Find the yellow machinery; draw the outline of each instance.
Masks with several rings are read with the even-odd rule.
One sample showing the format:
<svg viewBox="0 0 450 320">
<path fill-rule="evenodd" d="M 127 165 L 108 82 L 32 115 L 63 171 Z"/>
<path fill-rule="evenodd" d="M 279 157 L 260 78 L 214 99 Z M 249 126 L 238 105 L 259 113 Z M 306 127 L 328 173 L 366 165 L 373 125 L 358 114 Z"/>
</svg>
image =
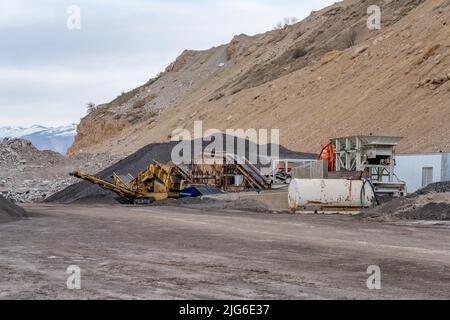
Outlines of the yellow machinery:
<svg viewBox="0 0 450 320">
<path fill-rule="evenodd" d="M 164 165 L 155 161 L 149 166 L 135 177 L 129 175 L 121 175 L 113 173 L 112 177 L 112 182 L 106 181 L 98 177 L 81 172 L 75 172 L 70 175 L 99 186 L 104 189 L 112 191 L 132 203 L 139 204 L 144 204 L 169 198 L 179 198 L 181 192 L 186 189 L 194 185 L 209 186 L 213 186 L 219 188 L 223 191 L 232 191 L 236 192 L 250 190 L 264 190 L 269 188 L 269 181 L 262 175 L 260 171 L 247 160 L 241 162 L 235 155 L 224 153 L 222 155 L 216 154 L 217 159 L 223 158 L 223 162 L 215 163 L 207 154 L 196 160 L 191 165 L 176 165 L 170 164 Z"/>
<path fill-rule="evenodd" d="M 114 173 L 112 177 L 114 183 L 109 182 L 95 176 L 86 174 L 82 172 L 75 172 L 70 175 L 97 185 L 103 188 L 114 192 L 120 196 L 136 204 L 145 203 L 162 200 L 169 198 L 178 198 L 180 192 L 188 186 L 188 181 L 184 179 L 187 178 L 178 167 L 171 165 L 163 165 L 155 161 L 151 165 L 134 177 L 129 174 L 124 176 Z"/>
</svg>

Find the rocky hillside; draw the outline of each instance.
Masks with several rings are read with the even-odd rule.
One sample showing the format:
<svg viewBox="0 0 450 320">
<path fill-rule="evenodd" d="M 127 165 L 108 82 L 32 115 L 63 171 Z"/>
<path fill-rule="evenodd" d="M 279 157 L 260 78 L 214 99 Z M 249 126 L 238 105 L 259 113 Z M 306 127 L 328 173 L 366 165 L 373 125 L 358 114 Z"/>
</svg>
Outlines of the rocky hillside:
<svg viewBox="0 0 450 320">
<path fill-rule="evenodd" d="M 359 134 L 399 135 L 405 137 L 399 151 L 450 151 L 450 4 L 450 0 L 346 0 L 312 14 L 297 24 L 255 36 L 238 35 L 228 44 L 205 51 L 186 51 L 159 76 L 133 91 L 123 94 L 113 101 L 101 106 L 82 120 L 71 153 L 88 152 L 130 153 L 149 143 L 167 141 L 175 128 L 183 127 L 191 130 L 194 120 L 203 120 L 204 127 L 221 129 L 230 128 L 280 128 L 282 144 L 294 150 L 317 152 L 320 144 L 332 137 Z M 382 10 L 382 30 L 371 31 L 366 26 L 368 6 L 378 4 Z"/>
<path fill-rule="evenodd" d="M 35 202 L 40 201 L 76 182 L 78 180 L 69 176 L 69 173 L 78 170 L 83 170 L 89 172 L 98 172 L 118 161 L 120 158 L 104 154 L 79 154 L 69 157 L 65 156 L 53 151 L 39 151 L 30 141 L 19 139 L 10 139 L 8 140 L 0 141 L 0 195 L 9 200 L 20 203 Z"/>
</svg>

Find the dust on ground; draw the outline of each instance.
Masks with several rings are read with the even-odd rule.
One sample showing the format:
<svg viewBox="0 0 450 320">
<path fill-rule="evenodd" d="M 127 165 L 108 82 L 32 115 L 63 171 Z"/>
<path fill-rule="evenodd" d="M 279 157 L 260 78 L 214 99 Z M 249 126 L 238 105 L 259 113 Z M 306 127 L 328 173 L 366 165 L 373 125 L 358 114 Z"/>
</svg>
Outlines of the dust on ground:
<svg viewBox="0 0 450 320">
<path fill-rule="evenodd" d="M 252 212 L 265 213 L 272 213 L 273 211 L 266 205 L 260 201 L 249 199 L 242 199 L 231 201 L 209 198 L 196 197 L 198 198 L 185 197 L 187 198 L 175 199 L 167 199 L 160 201 L 155 202 L 149 206 L 158 207 L 171 207 L 190 208 L 194 209 L 207 211 L 212 210 L 236 210 Z"/>
<path fill-rule="evenodd" d="M 450 277 L 450 225 L 371 223 L 341 216 L 274 215 L 230 210 L 202 210 L 167 207 L 43 205 L 26 205 L 32 219 L 0 225 L 0 299 L 450 299 L 448 284 Z M 367 290 L 367 268 L 372 265 L 380 266 L 382 274 L 382 290 Z M 81 290 L 67 290 L 67 268 L 72 265 L 81 267 Z"/>
</svg>

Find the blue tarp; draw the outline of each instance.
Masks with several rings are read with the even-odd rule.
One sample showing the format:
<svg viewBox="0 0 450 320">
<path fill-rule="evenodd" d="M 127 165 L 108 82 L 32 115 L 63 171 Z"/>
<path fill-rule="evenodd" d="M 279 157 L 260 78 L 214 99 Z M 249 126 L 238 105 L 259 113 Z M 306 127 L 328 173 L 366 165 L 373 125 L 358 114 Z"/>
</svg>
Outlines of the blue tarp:
<svg viewBox="0 0 450 320">
<path fill-rule="evenodd" d="M 191 197 L 198 197 L 206 195 L 211 195 L 223 193 L 222 192 L 219 188 L 214 187 L 202 186 L 194 186 L 183 190 L 180 194 L 180 198 Z"/>
</svg>

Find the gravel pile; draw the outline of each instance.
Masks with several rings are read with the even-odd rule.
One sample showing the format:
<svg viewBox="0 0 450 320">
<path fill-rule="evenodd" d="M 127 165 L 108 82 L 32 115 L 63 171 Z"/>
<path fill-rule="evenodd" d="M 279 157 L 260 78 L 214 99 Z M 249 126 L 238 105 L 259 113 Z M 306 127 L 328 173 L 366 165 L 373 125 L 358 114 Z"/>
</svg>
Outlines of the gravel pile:
<svg viewBox="0 0 450 320">
<path fill-rule="evenodd" d="M 368 210 L 363 213 L 363 217 L 378 220 L 450 220 L 450 182 L 438 182 L 430 185 L 404 198 L 397 198 L 385 203 L 374 209 Z"/>
<path fill-rule="evenodd" d="M 445 181 L 447 182 L 441 182 L 432 184 L 417 191 L 414 195 L 423 195 L 433 193 L 445 193 L 450 192 L 450 181 Z"/>
<path fill-rule="evenodd" d="M 25 165 L 29 163 L 40 164 L 48 163 L 51 164 L 55 164 L 59 162 L 63 162 L 66 158 L 64 156 L 58 153 L 51 151 L 41 151 L 34 147 L 34 146 L 30 141 L 19 139 L 5 139 L 0 142 L 0 163 L 4 166 L 21 166 Z"/>
<path fill-rule="evenodd" d="M 171 161 L 171 155 L 173 147 L 177 145 L 177 142 L 171 142 L 169 143 L 164 143 L 150 144 L 124 159 L 97 174 L 100 178 L 111 181 L 110 177 L 114 172 L 118 174 L 131 174 L 135 176 L 149 165 L 155 160 L 161 163 L 167 163 Z M 94 203 L 98 200 L 103 202 L 107 201 L 105 196 L 115 199 L 116 195 L 112 192 L 104 190 L 97 186 L 84 181 L 80 182 L 70 186 L 64 190 L 53 195 L 44 201 L 49 202 L 62 203 L 87 202 Z M 280 158 L 316 158 L 316 155 L 312 154 L 295 152 L 280 146 Z M 247 140 L 246 145 L 247 155 L 250 148 L 249 143 Z M 203 143 L 204 148 L 210 144 L 210 142 Z M 237 140 L 235 140 L 235 146 L 237 146 Z"/>
<path fill-rule="evenodd" d="M 0 224 L 19 220 L 25 217 L 26 217 L 26 213 L 24 209 L 18 206 L 7 200 L 1 196 L 0 197 Z"/>
<path fill-rule="evenodd" d="M 15 203 L 29 203 L 42 201 L 49 196 L 64 189 L 78 181 L 68 175 L 76 169 L 96 172 L 105 168 L 118 161 L 119 157 L 113 157 L 106 155 L 89 155 L 83 154 L 71 157 L 65 156 L 52 151 L 41 151 L 35 148 L 32 143 L 26 140 L 18 139 L 6 139 L 0 142 L 0 195 L 9 200 Z"/>
</svg>

